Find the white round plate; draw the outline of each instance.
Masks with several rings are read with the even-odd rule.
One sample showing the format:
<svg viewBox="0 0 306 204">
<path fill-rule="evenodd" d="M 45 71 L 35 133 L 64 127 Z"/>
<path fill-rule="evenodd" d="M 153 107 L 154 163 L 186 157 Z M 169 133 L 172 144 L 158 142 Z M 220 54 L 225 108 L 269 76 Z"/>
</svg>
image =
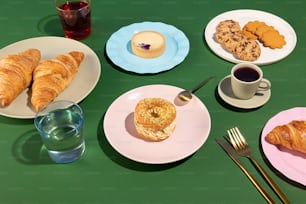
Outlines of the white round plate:
<svg viewBox="0 0 306 204">
<path fill-rule="evenodd" d="M 140 23 L 136 23 L 125 26 L 121 28 L 117 31 L 113 33 L 107 42 L 106 47 L 106 52 L 108 56 L 114 64 L 118 66 L 127 71 L 133 72 L 141 74 L 147 74 L 158 73 L 164 71 L 169 70 L 173 68 L 184 60 L 187 55 L 189 51 L 189 41 L 183 32 L 179 30 L 175 27 L 171 25 L 166 24 L 159 22 L 144 22 Z M 131 40 L 132 36 L 136 33 L 145 30 L 150 30 L 158 32 L 162 34 L 166 39 L 166 49 L 164 53 L 160 56 L 155 58 L 142 58 L 133 54 L 131 46 Z"/>
<path fill-rule="evenodd" d="M 176 95 L 183 89 L 172 86 L 166 85 L 149 85 L 136 88 L 123 94 L 112 103 L 105 114 L 104 123 L 104 131 L 107 139 L 115 150 L 125 157 L 138 162 L 152 164 L 162 164 L 174 162 L 186 158 L 198 150 L 205 142 L 209 135 L 211 126 L 211 122 L 209 113 L 205 105 L 194 95 L 193 98 L 188 104 L 180 105 L 177 100 Z M 167 99 L 175 105 L 177 113 L 176 122 L 176 127 L 172 135 L 168 138 L 159 142 L 151 142 L 140 139 L 137 135 L 134 125 L 133 116 L 135 107 L 140 100 L 149 97 L 157 97 Z"/>
<path fill-rule="evenodd" d="M 243 10 L 235 10 L 226 12 L 219 15 L 212 19 L 207 25 L 205 29 L 205 38 L 208 45 L 213 52 L 220 57 L 228 61 L 235 63 L 245 62 L 234 57 L 233 54 L 227 51 L 215 40 L 214 35 L 216 31 L 216 28 L 219 23 L 224 20 L 234 20 L 238 22 L 242 28 L 247 22 L 256 20 L 265 22 L 268 25 L 272 26 L 278 30 L 280 34 L 284 35 L 286 41 L 286 45 L 280 49 L 272 49 L 265 47 L 260 43 L 261 50 L 261 54 L 258 60 L 251 62 L 258 65 L 264 65 L 273 63 L 281 60 L 288 56 L 294 49 L 296 45 L 297 39 L 296 34 L 293 28 L 286 21 L 279 17 L 275 15 L 263 11 L 255 10 L 241 9 Z"/>
<path fill-rule="evenodd" d="M 274 168 L 276 169 L 288 178 L 305 186 L 306 186 L 306 154 L 301 153 L 284 148 L 273 145 L 269 143 L 265 140 L 265 136 L 275 127 L 279 125 L 283 125 L 288 123 L 294 120 L 306 120 L 306 108 L 302 107 L 298 107 L 286 110 L 285 110 L 277 114 L 270 119 L 268 121 L 263 129 L 261 137 L 261 142 L 263 151 L 265 155 Z"/>
<path fill-rule="evenodd" d="M 71 83 L 55 100 L 69 100 L 73 101 L 77 103 L 84 99 L 94 88 L 99 80 L 100 76 L 101 65 L 99 59 L 93 50 L 86 45 L 78 41 L 62 37 L 38 37 L 24 40 L 14 43 L 5 47 L 0 50 L 0 57 L 19 52 L 23 51 L 30 48 L 35 48 L 41 50 L 41 59 L 51 59 L 57 56 L 57 55 L 66 53 L 72 51 L 80 51 L 84 53 L 85 57 L 83 61 L 80 66 L 79 71 Z M 34 118 L 35 114 L 31 107 L 29 100 L 29 90 L 25 89 L 8 107 L 0 108 L 0 115 L 1 115 L 13 118 Z"/>
<path fill-rule="evenodd" d="M 246 100 L 243 100 L 239 99 L 233 94 L 231 86 L 231 80 L 230 75 L 228 75 L 219 82 L 218 87 L 218 93 L 221 98 L 224 101 L 229 104 L 233 106 L 238 108 L 249 109 L 257 108 L 267 103 L 271 96 L 271 91 L 270 89 L 265 91 L 258 91 L 255 95 L 255 96 L 250 99 Z"/>
</svg>

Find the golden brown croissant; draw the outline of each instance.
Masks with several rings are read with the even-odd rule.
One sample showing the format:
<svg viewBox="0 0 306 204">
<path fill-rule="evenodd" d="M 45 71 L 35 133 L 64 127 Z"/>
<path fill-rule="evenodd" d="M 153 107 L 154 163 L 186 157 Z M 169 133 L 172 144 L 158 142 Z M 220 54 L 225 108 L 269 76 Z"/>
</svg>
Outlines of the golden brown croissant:
<svg viewBox="0 0 306 204">
<path fill-rule="evenodd" d="M 294 120 L 287 124 L 275 127 L 265 138 L 269 143 L 276 145 L 280 145 L 292 150 L 295 150 L 304 153 L 306 153 L 306 121 L 300 120 Z"/>
<path fill-rule="evenodd" d="M 32 79 L 32 75 L 34 68 L 38 65 L 41 55 L 40 51 L 36 49 L 29 49 L 22 52 L 15 54 L 8 55 L 0 59 L 0 105 L 3 107 L 7 106 L 24 90 L 31 84 Z"/>
<path fill-rule="evenodd" d="M 84 54 L 81 52 L 74 51 L 66 54 L 57 55 L 56 59 L 46 60 L 41 60 L 37 67 L 34 69 L 33 76 L 33 80 L 31 98 L 31 102 L 36 112 L 48 104 L 56 98 L 70 83 L 78 71 L 80 64 L 84 58 Z"/>
</svg>

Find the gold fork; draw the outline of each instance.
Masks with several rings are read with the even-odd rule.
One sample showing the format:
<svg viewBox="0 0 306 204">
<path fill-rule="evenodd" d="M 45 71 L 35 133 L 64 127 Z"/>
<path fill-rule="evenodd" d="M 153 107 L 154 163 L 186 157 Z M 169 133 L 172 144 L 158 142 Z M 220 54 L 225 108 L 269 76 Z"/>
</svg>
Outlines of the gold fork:
<svg viewBox="0 0 306 204">
<path fill-rule="evenodd" d="M 237 127 L 233 128 L 232 128 L 228 131 L 228 135 L 231 143 L 235 149 L 240 155 L 248 158 L 257 168 L 269 184 L 279 197 L 282 201 L 284 204 L 291 203 L 289 201 L 279 188 L 268 174 L 252 155 L 251 149 L 245 139 L 243 135 L 242 135 Z"/>
</svg>

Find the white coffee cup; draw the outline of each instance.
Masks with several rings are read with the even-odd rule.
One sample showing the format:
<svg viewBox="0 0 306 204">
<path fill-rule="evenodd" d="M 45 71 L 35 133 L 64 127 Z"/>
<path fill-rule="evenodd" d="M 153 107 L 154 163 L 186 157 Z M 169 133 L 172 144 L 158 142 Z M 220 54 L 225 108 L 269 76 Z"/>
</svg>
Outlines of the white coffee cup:
<svg viewBox="0 0 306 204">
<path fill-rule="evenodd" d="M 254 64 L 250 63 L 239 63 L 234 66 L 231 71 L 231 85 L 233 93 L 237 98 L 245 100 L 252 98 L 258 91 L 266 91 L 270 89 L 271 85 L 270 81 L 264 78 L 263 77 L 263 72 L 260 67 Z"/>
</svg>

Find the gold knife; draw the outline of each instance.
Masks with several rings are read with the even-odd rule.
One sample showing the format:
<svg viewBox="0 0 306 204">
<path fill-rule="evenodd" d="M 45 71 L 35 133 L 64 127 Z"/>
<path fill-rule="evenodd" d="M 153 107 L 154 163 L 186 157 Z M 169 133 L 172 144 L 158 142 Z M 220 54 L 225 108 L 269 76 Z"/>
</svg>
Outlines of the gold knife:
<svg viewBox="0 0 306 204">
<path fill-rule="evenodd" d="M 258 182 L 246 168 L 239 159 L 237 154 L 231 145 L 223 140 L 219 139 L 216 139 L 216 141 L 226 152 L 231 158 L 240 168 L 250 180 L 253 184 L 266 200 L 269 203 L 274 204 L 275 202 L 273 199 L 266 191 Z"/>
</svg>

